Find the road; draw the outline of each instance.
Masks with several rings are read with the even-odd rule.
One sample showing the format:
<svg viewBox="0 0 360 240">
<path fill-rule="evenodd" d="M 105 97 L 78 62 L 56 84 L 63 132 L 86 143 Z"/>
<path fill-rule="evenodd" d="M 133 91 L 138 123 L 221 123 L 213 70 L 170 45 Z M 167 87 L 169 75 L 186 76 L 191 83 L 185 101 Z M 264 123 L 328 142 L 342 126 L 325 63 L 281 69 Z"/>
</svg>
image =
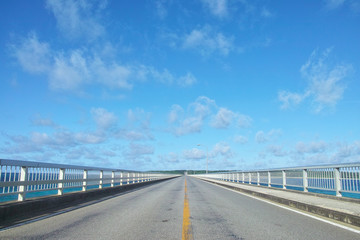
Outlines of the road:
<svg viewBox="0 0 360 240">
<path fill-rule="evenodd" d="M 359 234 L 343 229 L 249 197 L 188 176 L 174 179 L 145 187 L 138 190 L 64 213 L 0 232 L 0 239 L 135 239 L 185 239 L 182 235 L 185 213 L 184 208 L 189 208 L 189 237 L 195 239 L 330 239 L 360 239 Z M 184 205 L 184 198 L 188 199 L 188 205 Z M 185 198 L 185 179 L 187 184 Z"/>
</svg>

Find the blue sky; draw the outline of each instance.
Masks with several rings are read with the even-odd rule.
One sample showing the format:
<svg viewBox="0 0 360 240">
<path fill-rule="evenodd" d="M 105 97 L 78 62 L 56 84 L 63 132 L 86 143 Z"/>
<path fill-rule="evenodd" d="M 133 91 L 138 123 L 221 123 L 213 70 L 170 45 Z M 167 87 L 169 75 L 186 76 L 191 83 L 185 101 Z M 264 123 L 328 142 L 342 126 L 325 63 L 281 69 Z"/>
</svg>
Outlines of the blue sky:
<svg viewBox="0 0 360 240">
<path fill-rule="evenodd" d="M 253 169 L 360 161 L 360 29 L 360 0 L 282 1 L 212 0 L 94 1 L 26 1 L 14 0 L 0 2 L 0 77 L 0 108 L 2 115 L 0 119 L 0 158 L 143 170 L 166 169 L 205 169 L 208 154 L 209 169 Z"/>
</svg>

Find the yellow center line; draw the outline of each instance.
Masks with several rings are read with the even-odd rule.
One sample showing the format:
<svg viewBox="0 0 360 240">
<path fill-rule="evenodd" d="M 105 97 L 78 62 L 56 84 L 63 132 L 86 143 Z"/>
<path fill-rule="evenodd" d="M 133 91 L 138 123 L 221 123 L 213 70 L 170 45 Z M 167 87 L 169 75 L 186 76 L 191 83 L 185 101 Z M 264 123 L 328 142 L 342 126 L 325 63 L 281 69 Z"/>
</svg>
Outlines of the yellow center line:
<svg viewBox="0 0 360 240">
<path fill-rule="evenodd" d="M 184 200 L 183 217 L 183 221 L 182 236 L 182 240 L 193 240 L 192 229 L 191 230 L 190 214 L 188 197 L 187 192 L 187 183 L 185 178 L 185 193 Z"/>
</svg>

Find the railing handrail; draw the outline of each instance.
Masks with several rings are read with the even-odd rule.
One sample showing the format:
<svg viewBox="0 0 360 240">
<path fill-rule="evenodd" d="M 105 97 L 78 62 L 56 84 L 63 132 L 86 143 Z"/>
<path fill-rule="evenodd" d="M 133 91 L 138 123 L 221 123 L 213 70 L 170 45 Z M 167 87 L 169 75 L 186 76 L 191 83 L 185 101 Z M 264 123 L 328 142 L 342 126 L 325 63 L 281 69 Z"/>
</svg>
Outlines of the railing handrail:
<svg viewBox="0 0 360 240">
<path fill-rule="evenodd" d="M 12 166 L 28 167 L 43 168 L 55 168 L 74 169 L 89 170 L 87 171 L 96 170 L 110 171 L 121 172 L 127 172 L 131 173 L 136 172 L 144 172 L 142 171 L 138 171 L 121 169 L 107 168 L 92 167 L 88 166 L 72 165 L 63 164 L 49 163 L 40 162 L 28 161 L 16 160 L 4 159 L 0 159 L 0 166 L 7 166 L 5 165 Z"/>
<path fill-rule="evenodd" d="M 212 174 L 234 173 L 244 173 L 265 172 L 272 171 L 270 172 L 283 171 L 295 170 L 312 169 L 316 169 L 333 168 L 337 168 L 356 167 L 360 167 L 360 162 L 354 162 L 356 163 L 352 163 L 332 164 L 320 165 L 300 166 L 294 167 L 276 168 L 262 169 L 242 170 L 233 170 L 221 172 L 218 172 L 208 173 L 209 175 Z M 200 175 L 203 175 L 207 173 L 204 173 Z"/>
</svg>

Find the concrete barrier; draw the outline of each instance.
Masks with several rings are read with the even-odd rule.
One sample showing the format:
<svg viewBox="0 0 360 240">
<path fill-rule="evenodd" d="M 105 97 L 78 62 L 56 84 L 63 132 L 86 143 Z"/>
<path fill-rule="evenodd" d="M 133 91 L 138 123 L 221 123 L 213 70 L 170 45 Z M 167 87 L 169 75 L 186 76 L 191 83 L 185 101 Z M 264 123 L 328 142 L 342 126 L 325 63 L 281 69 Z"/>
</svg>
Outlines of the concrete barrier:
<svg viewBox="0 0 360 240">
<path fill-rule="evenodd" d="M 69 193 L 59 196 L 51 196 L 35 198 L 19 202 L 19 201 L 0 204 L 0 228 L 2 228 L 18 224 L 30 220 L 61 211 L 61 210 L 72 209 L 88 203 L 101 201 L 114 197 L 120 193 L 124 193 L 134 189 L 157 183 L 175 178 L 174 176 L 170 178 L 162 179 L 151 181 L 106 188 L 89 190 L 85 192 L 79 192 Z"/>
<path fill-rule="evenodd" d="M 360 216 L 355 215 L 345 212 L 343 212 L 327 208 L 306 203 L 287 199 L 273 195 L 263 193 L 246 189 L 239 187 L 229 185 L 225 183 L 221 183 L 201 178 L 200 179 L 202 180 L 241 192 L 261 198 L 267 199 L 271 201 L 275 202 L 295 208 L 301 210 L 308 212 L 328 218 L 343 222 L 355 226 L 360 227 Z M 360 200 L 350 199 L 349 200 L 345 200 L 359 205 L 360 209 Z M 326 199 L 331 197 L 325 196 Z M 339 201 L 343 201 L 342 197 Z M 281 189 L 278 190 L 281 191 Z M 255 186 L 258 187 L 260 186 Z"/>
</svg>

